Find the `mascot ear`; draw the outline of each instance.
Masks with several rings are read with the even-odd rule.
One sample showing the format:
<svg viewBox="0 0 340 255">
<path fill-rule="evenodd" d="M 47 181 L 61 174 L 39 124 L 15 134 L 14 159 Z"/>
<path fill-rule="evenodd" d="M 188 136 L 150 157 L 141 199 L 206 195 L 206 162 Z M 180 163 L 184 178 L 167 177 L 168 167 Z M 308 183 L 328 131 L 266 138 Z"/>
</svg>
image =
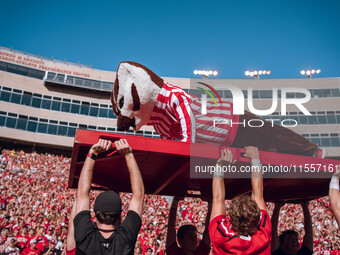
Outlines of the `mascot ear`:
<svg viewBox="0 0 340 255">
<path fill-rule="evenodd" d="M 131 87 L 131 91 L 133 102 L 133 111 L 138 111 L 140 108 L 140 100 L 135 84 L 133 83 Z"/>
<path fill-rule="evenodd" d="M 131 69 L 131 64 L 130 64 L 126 62 L 121 62 L 117 69 L 115 83 L 114 81 L 114 86 L 113 90 L 111 94 L 111 100 L 113 111 L 116 116 L 119 116 L 120 112 L 119 108 L 118 96 L 120 87 L 119 86 L 119 79 L 126 80 L 125 78 L 129 76 L 131 77 L 133 74 L 132 70 Z M 138 96 L 137 92 L 136 90 L 137 98 Z M 122 86 L 124 87 L 124 83 Z"/>
<path fill-rule="evenodd" d="M 114 83 L 114 87 L 112 92 L 111 95 L 111 101 L 114 114 L 117 116 L 121 113 L 120 112 L 117 106 L 117 100 L 119 89 L 119 84 L 118 75 L 116 72 L 116 78 Z"/>
</svg>

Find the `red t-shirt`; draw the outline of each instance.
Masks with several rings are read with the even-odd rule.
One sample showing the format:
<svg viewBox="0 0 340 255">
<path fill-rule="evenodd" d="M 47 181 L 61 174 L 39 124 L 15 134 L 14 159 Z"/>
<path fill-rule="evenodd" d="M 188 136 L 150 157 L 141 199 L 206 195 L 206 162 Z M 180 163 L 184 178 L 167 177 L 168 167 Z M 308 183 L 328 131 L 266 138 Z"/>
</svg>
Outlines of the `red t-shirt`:
<svg viewBox="0 0 340 255">
<path fill-rule="evenodd" d="M 38 250 L 37 249 L 25 248 L 21 254 L 19 255 L 41 255 L 41 252 Z"/>
<path fill-rule="evenodd" d="M 139 236 L 138 239 L 139 242 L 140 240 L 140 244 L 143 251 L 146 242 L 146 238 L 145 236 L 143 240 L 141 236 Z"/>
<path fill-rule="evenodd" d="M 27 236 L 22 236 L 20 233 L 18 236 L 17 234 L 17 238 L 16 236 L 18 244 L 16 245 L 19 246 L 21 248 L 23 246 L 25 247 L 27 243 L 28 240 L 30 240 L 30 238 L 27 234 Z"/>
<path fill-rule="evenodd" d="M 151 248 L 153 250 L 153 254 L 156 250 L 155 251 L 154 246 L 146 245 L 144 246 L 143 246 L 142 250 L 142 254 L 144 255 L 146 253 L 147 249 Z"/>
<path fill-rule="evenodd" d="M 36 248 L 37 249 L 42 252 L 44 251 L 45 247 L 48 247 L 49 245 L 48 239 L 44 236 L 41 235 L 37 237 L 37 241 Z M 34 239 L 36 237 L 34 236 L 30 239 Z"/>
<path fill-rule="evenodd" d="M 168 255 L 185 255 L 184 250 L 179 247 L 178 246 L 176 242 L 170 246 L 166 251 Z M 197 248 L 195 255 L 208 255 L 210 252 L 210 247 L 209 247 L 202 241 Z"/>
<path fill-rule="evenodd" d="M 34 238 L 34 236 L 32 236 L 32 237 L 28 235 L 27 238 L 26 247 L 30 247 L 30 240 Z"/>
<path fill-rule="evenodd" d="M 214 254 L 241 254 L 239 255 L 255 254 L 270 255 L 271 229 L 271 225 L 270 218 L 268 214 L 265 210 L 261 210 L 261 217 L 259 227 L 257 231 L 251 236 L 239 236 L 235 234 L 231 227 L 230 220 L 225 215 L 221 215 L 217 216 L 213 219 L 209 225 L 209 232 L 210 238 L 213 248 Z"/>
<path fill-rule="evenodd" d="M 68 250 L 66 248 L 66 255 L 75 255 L 76 253 L 76 248 L 72 248 L 74 249 Z"/>
<path fill-rule="evenodd" d="M 6 242 L 8 238 L 8 236 L 1 236 L 1 240 L 0 238 L 1 242 L 0 240 L 0 245 L 4 245 Z M 0 249 L 2 248 L 1 246 Z"/>
<path fill-rule="evenodd" d="M 162 230 L 163 229 L 157 228 L 156 231 L 156 236 L 160 235 L 159 234 Z"/>
</svg>

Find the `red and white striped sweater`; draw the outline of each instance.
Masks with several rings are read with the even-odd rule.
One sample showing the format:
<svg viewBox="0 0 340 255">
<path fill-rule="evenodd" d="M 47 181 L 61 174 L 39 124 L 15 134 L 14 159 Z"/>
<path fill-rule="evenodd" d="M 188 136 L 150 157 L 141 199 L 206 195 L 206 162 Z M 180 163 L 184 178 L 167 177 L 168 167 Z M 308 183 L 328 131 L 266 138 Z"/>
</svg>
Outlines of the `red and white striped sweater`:
<svg viewBox="0 0 340 255">
<path fill-rule="evenodd" d="M 180 88 L 164 82 L 157 99 L 157 103 L 149 120 L 148 125 L 152 125 L 157 133 L 164 139 L 179 140 L 185 142 L 200 143 L 231 146 L 237 131 L 237 123 L 240 116 L 232 114 L 232 103 L 228 102 L 217 103 L 217 106 L 211 101 L 207 101 L 207 115 L 201 115 L 201 103 L 198 97 L 190 95 Z M 231 119 L 233 123 L 232 128 L 230 125 Z"/>
</svg>

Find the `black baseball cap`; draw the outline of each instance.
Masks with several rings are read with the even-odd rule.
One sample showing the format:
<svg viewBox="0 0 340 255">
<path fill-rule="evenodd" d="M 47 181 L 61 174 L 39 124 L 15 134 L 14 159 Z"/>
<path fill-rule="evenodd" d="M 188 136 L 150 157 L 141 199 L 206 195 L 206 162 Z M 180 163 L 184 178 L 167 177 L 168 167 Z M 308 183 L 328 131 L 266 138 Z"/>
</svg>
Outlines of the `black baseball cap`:
<svg viewBox="0 0 340 255">
<path fill-rule="evenodd" d="M 97 197 L 94 204 L 94 211 L 107 212 L 111 212 L 116 214 L 120 214 L 122 210 L 122 202 L 120 197 L 119 194 L 111 190 L 100 193 Z"/>
</svg>

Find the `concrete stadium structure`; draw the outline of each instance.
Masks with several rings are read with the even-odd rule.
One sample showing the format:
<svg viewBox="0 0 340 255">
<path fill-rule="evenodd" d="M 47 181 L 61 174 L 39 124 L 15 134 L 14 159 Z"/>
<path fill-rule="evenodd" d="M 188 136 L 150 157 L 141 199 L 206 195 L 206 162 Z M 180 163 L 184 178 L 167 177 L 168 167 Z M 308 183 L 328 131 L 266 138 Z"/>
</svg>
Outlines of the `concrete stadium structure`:
<svg viewBox="0 0 340 255">
<path fill-rule="evenodd" d="M 71 150 L 74 142 L 74 133 L 77 128 L 110 132 L 116 132 L 116 119 L 113 114 L 110 99 L 110 95 L 115 77 L 115 72 L 98 70 L 88 66 L 46 58 L 6 48 L 0 46 L 0 140 L 5 141 L 12 141 L 40 146 L 53 147 Z M 281 116 L 280 104 L 272 115 L 262 117 L 266 119 L 276 119 L 278 123 L 283 122 L 289 124 L 294 120 L 299 124 L 295 127 L 289 127 L 294 131 L 304 136 L 328 151 L 328 157 L 340 158 L 340 78 L 332 78 L 270 79 L 197 79 L 164 77 L 164 80 L 172 84 L 183 88 L 190 93 L 200 97 L 203 92 L 195 87 L 199 86 L 197 82 L 204 82 L 216 88 L 220 97 L 232 100 L 232 96 L 229 90 L 220 88 L 226 85 L 232 85 L 241 89 L 245 97 L 245 106 L 247 110 L 247 93 L 249 88 L 253 88 L 254 108 L 259 109 L 269 109 L 272 104 L 272 88 L 278 88 L 280 98 L 281 88 L 305 88 L 311 92 L 311 100 L 304 105 L 312 115 L 307 117 L 294 105 L 287 105 L 287 116 Z M 151 137 L 159 137 L 152 127 L 144 127 L 139 132 L 130 131 L 122 133 Z M 298 98 L 302 97 L 300 93 L 288 93 L 287 98 Z"/>
</svg>

